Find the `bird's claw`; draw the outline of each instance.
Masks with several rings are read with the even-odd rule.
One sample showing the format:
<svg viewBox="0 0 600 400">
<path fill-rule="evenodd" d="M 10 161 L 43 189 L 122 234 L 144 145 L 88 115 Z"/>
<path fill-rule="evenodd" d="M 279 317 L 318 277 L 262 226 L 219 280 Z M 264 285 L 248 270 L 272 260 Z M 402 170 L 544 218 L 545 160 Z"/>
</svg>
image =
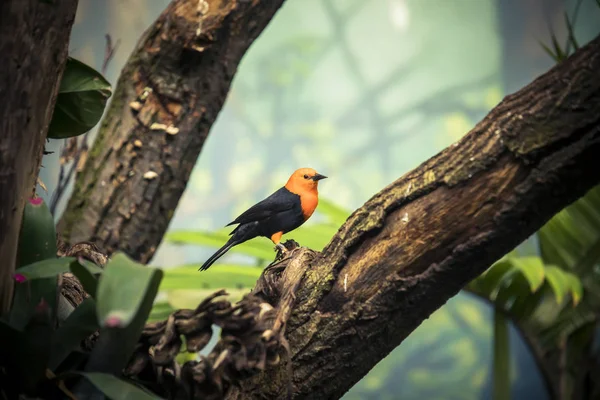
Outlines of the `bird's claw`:
<svg viewBox="0 0 600 400">
<path fill-rule="evenodd" d="M 283 244 L 279 243 L 276 246 L 274 246 L 282 252 L 284 252 L 288 251 L 286 247 Z"/>
<path fill-rule="evenodd" d="M 277 251 L 277 255 L 276 258 L 279 259 L 287 252 L 288 252 L 288 250 L 283 244 L 279 243 L 275 246 L 275 250 Z"/>
</svg>

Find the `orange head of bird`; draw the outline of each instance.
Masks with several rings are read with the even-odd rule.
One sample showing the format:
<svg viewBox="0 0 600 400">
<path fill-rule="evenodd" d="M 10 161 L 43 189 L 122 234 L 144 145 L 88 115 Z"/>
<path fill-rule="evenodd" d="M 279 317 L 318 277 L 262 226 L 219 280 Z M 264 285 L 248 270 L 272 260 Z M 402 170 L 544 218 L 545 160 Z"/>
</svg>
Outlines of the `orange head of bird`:
<svg viewBox="0 0 600 400">
<path fill-rule="evenodd" d="M 312 168 L 299 168 L 291 175 L 286 184 L 285 187 L 293 193 L 300 194 L 314 192 L 312 193 L 317 193 L 318 182 L 319 180 L 327 178 L 327 177 L 318 173 Z"/>
</svg>

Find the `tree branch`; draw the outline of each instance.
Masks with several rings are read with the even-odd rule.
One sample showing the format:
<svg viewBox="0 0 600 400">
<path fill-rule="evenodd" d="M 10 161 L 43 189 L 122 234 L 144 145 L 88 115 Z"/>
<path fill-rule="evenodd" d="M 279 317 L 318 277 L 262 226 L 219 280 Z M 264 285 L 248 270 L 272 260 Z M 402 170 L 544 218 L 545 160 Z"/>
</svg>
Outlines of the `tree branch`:
<svg viewBox="0 0 600 400">
<path fill-rule="evenodd" d="M 0 134 L 2 138 L 0 146 L 0 261 L 0 313 L 7 311 L 11 301 L 18 240 L 25 200 L 32 194 L 37 178 L 48 128 L 53 112 L 59 86 L 66 60 L 70 33 L 78 4 L 78 0 L 67 0 L 56 4 L 40 1 L 7 0 L 0 3 L 0 53 L 4 58 L 0 72 Z"/>
<path fill-rule="evenodd" d="M 149 261 L 160 243 L 182 194 L 208 133 L 224 102 L 237 67 L 247 49 L 268 23 L 283 1 L 203 0 L 174 0 L 146 32 L 124 68 L 115 90 L 111 104 L 83 170 L 77 177 L 73 194 L 59 223 L 59 232 L 66 243 L 92 241 L 111 254 L 118 248 L 140 262 Z"/>
<path fill-rule="evenodd" d="M 296 304 L 287 328 L 293 363 L 294 398 L 339 398 L 437 309 L 495 261 L 533 233 L 557 212 L 578 198 L 600 181 L 597 156 L 600 150 L 600 41 L 599 37 L 519 92 L 508 96 L 462 139 L 384 189 L 351 215 L 322 253 L 315 253 L 312 260 L 303 264 L 304 270 L 291 280 L 280 278 L 279 285 L 284 288 L 302 281 L 296 294 Z M 288 377 L 281 365 L 241 384 L 227 398 L 282 398 Z"/>
</svg>

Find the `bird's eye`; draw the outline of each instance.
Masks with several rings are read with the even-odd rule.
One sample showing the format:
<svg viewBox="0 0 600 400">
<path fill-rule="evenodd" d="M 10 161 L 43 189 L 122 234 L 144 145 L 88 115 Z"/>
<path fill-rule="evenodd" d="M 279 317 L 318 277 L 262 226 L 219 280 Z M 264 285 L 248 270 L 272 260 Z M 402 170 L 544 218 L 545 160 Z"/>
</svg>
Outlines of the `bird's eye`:
<svg viewBox="0 0 600 400">
<path fill-rule="evenodd" d="M 309 177 L 306 173 L 303 177 L 305 178 L 303 179 L 309 179 Z"/>
</svg>

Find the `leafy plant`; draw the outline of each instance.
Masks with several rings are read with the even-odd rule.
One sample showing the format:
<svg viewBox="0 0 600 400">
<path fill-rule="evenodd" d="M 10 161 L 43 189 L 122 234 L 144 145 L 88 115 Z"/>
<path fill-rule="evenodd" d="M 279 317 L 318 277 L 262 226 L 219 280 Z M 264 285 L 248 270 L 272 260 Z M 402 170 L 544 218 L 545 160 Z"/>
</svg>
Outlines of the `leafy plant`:
<svg viewBox="0 0 600 400">
<path fill-rule="evenodd" d="M 582 285 L 578 277 L 553 265 L 546 265 L 541 258 L 536 256 L 520 257 L 513 252 L 492 265 L 486 272 L 471 282 L 467 286 L 466 290 L 494 304 L 493 369 L 493 399 L 498 400 L 505 400 L 510 399 L 510 345 L 508 337 L 509 318 L 516 322 L 529 318 L 537 311 L 540 304 L 545 301 L 554 302 L 555 309 L 559 310 L 565 308 L 570 302 L 574 307 L 580 302 L 583 295 Z"/>
<path fill-rule="evenodd" d="M 574 380 L 570 367 L 561 372 L 567 376 L 551 376 L 555 360 L 547 359 L 547 357 L 569 351 L 572 355 L 588 349 L 593 338 L 593 331 L 588 329 L 598 321 L 597 311 L 600 307 L 600 298 L 598 290 L 600 286 L 600 275 L 597 268 L 600 263 L 600 186 L 596 186 L 577 201 L 557 214 L 537 232 L 540 256 L 528 257 L 518 257 L 514 252 L 501 259 L 483 274 L 468 285 L 467 290 L 489 301 L 494 305 L 496 312 L 506 315 L 527 338 L 549 384 L 558 379 Z M 499 371 L 495 378 L 500 380 L 494 384 L 499 388 L 505 386 L 509 375 L 508 364 L 502 360 L 509 352 L 508 340 L 502 346 L 495 344 L 495 369 Z M 506 393 L 497 393 L 497 399 L 509 398 Z M 495 324 L 506 324 L 505 320 L 498 318 Z M 577 357 L 570 356 L 569 362 L 574 363 Z M 496 326 L 495 330 L 499 332 L 506 328 Z"/>
<path fill-rule="evenodd" d="M 0 346 L 0 373 L 4 382 L 11 382 L 11 386 L 2 388 L 5 398 L 12 398 L 21 394 L 46 396 L 48 390 L 73 398 L 72 391 L 81 397 L 86 397 L 98 390 L 113 399 L 125 399 L 129 394 L 141 399 L 157 397 L 118 377 L 134 349 L 149 314 L 162 277 L 162 271 L 138 265 L 123 254 L 117 253 L 103 269 L 85 260 L 69 257 L 57 258 L 55 232 L 50 212 L 40 198 L 30 199 L 25 209 L 18 257 L 20 261 L 27 260 L 27 264 L 20 263 L 15 275 L 16 289 L 10 312 L 0 318 L 0 330 L 3 340 Z M 72 312 L 62 314 L 58 312 L 65 299 L 61 297 L 57 287 L 58 277 L 65 272 L 71 272 L 86 285 L 86 290 L 93 294 Z M 84 350 L 80 344 L 98 329 L 102 334 L 91 353 Z"/>
<path fill-rule="evenodd" d="M 99 121 L 102 116 L 108 100 L 112 93 L 111 85 L 101 74 L 89 66 L 69 56 L 67 60 L 56 102 L 53 116 L 48 131 L 48 138 L 61 139 L 80 135 L 92 129 Z"/>
</svg>

